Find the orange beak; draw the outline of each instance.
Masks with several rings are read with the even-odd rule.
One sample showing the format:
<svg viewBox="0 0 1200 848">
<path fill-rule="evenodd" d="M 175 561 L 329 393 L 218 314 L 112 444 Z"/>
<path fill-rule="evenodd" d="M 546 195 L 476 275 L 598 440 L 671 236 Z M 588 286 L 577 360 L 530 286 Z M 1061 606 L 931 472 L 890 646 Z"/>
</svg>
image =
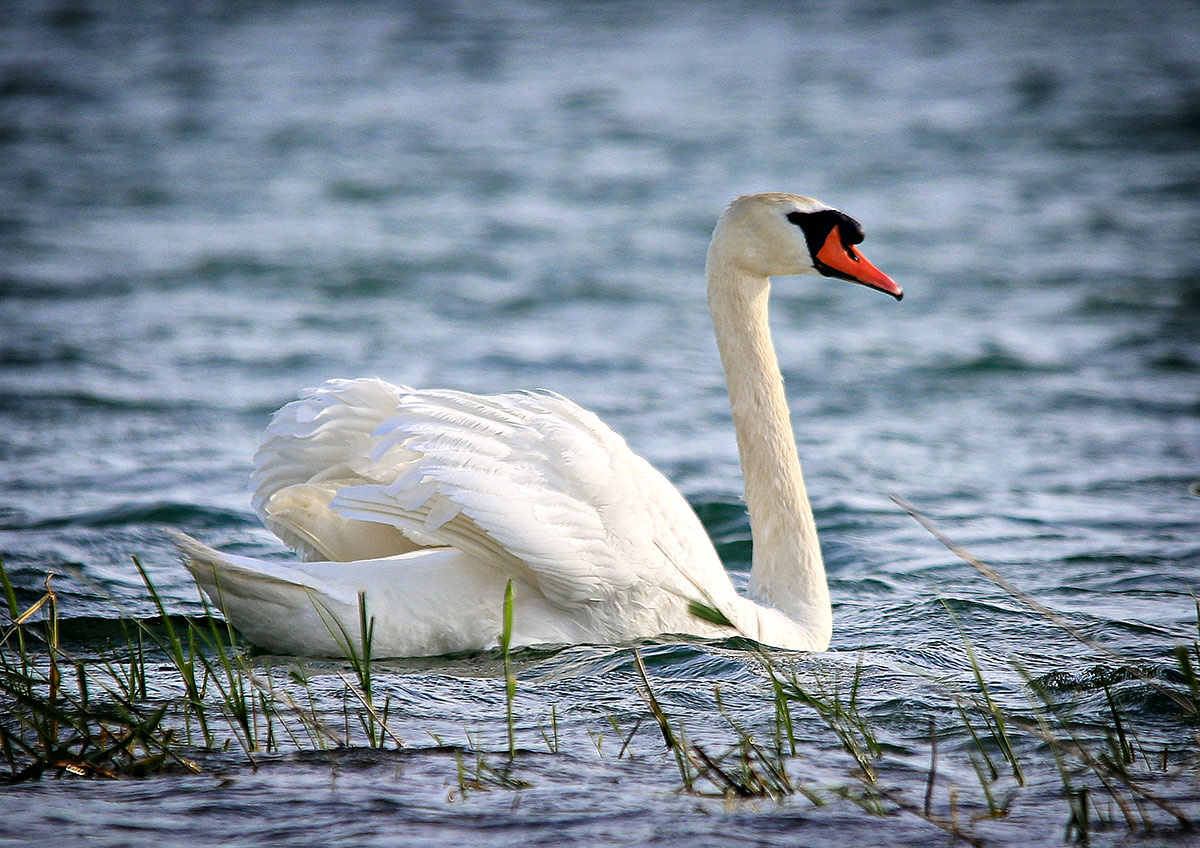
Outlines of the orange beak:
<svg viewBox="0 0 1200 848">
<path fill-rule="evenodd" d="M 818 260 L 844 278 L 891 295 L 901 301 L 904 291 L 887 275 L 877 268 L 852 245 L 844 245 L 841 239 L 839 228 L 834 226 L 817 254 Z"/>
</svg>

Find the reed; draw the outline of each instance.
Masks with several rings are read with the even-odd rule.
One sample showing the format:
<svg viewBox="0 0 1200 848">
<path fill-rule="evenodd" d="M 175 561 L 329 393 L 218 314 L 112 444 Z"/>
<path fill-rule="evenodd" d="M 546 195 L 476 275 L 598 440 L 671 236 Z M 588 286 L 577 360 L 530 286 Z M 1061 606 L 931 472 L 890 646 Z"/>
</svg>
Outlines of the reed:
<svg viewBox="0 0 1200 848">
<path fill-rule="evenodd" d="M 135 556 L 133 562 L 161 619 L 166 634 L 161 638 L 142 624 L 142 629 L 171 660 L 186 692 L 185 711 L 190 710 L 202 734 L 203 744 L 212 748 L 213 736 L 208 725 L 203 689 L 197 676 L 196 643 L 194 638 L 188 638 L 186 652 L 182 635 L 177 632 L 157 590 L 139 559 Z M 192 722 L 185 722 L 185 726 L 190 731 Z M 192 637 L 193 630 L 189 626 L 187 633 Z"/>
<path fill-rule="evenodd" d="M 1104 794 L 1118 811 L 1128 830 L 1150 832 L 1157 826 L 1150 808 L 1168 815 L 1179 829 L 1190 832 L 1196 825 L 1195 814 L 1164 797 L 1152 784 L 1168 783 L 1176 776 L 1169 771 L 1165 752 L 1159 768 L 1142 752 L 1143 767 L 1138 769 L 1132 742 L 1139 736 L 1133 721 L 1107 683 L 1102 686 L 1111 723 L 1105 728 L 1103 744 L 1089 737 L 1089 721 L 1076 719 L 1069 703 L 1062 703 L 1015 659 L 1011 664 L 1023 681 L 1032 717 L 1001 710 L 991 695 L 970 640 L 951 611 L 951 617 L 963 641 L 980 694 L 969 699 L 977 713 L 987 716 L 991 736 L 1010 765 L 1020 787 L 1027 784 L 1008 731 L 1016 727 L 1040 744 L 1040 750 L 1050 755 L 1059 776 L 1068 812 L 1066 837 L 1083 843 L 1089 840 L 1093 823 L 1110 824 L 1093 796 Z M 1145 672 L 1142 663 L 1090 638 L 1063 615 L 1036 600 L 951 539 L 905 500 L 893 495 L 893 500 L 954 554 L 1009 595 L 1070 636 L 1081 645 L 1178 707 L 1183 727 L 1200 720 L 1197 680 L 1191 666 L 1191 656 L 1200 657 L 1200 600 L 1196 601 L 1196 638 L 1190 646 L 1176 645 L 1171 651 L 1182 687 Z M 970 732 L 977 751 L 986 759 L 986 751 L 974 730 Z M 962 697 L 954 696 L 966 725 L 971 728 Z M 980 773 L 980 784 L 986 791 L 987 782 Z"/>
<path fill-rule="evenodd" d="M 498 767 L 491 764 L 487 750 L 468 732 L 466 733 L 467 746 L 453 746 L 456 765 L 456 774 L 460 796 L 465 798 L 473 791 L 488 791 L 494 788 L 498 789 L 517 790 L 528 788 L 531 784 L 513 775 L 513 760 L 507 760 L 504 765 Z M 473 758 L 473 764 L 468 764 L 468 758 Z"/>
<path fill-rule="evenodd" d="M 513 582 L 510 578 L 506 583 L 502 611 L 502 630 L 499 640 L 505 683 L 505 697 L 508 750 L 510 762 L 516 755 L 514 708 L 516 689 L 516 679 L 512 670 L 510 649 L 513 627 Z"/>
<path fill-rule="evenodd" d="M 539 732 L 548 749 L 549 753 L 554 754 L 559 753 L 560 745 L 556 705 L 552 704 L 549 717 L 549 731 L 539 722 Z"/>
<path fill-rule="evenodd" d="M 781 798 L 799 791 L 817 802 L 816 796 L 794 782 L 788 773 L 779 735 L 773 735 L 774 745 L 761 745 L 754 735 L 731 717 L 722 701 L 719 688 L 713 689 L 718 711 L 736 735 L 733 743 L 722 752 L 714 753 L 689 740 L 683 723 L 679 720 L 673 724 L 658 698 L 640 652 L 634 648 L 633 655 L 639 683 L 638 689 L 657 726 L 666 747 L 673 757 L 684 791 L 702 794 L 701 785 L 708 787 L 708 791 L 727 798 Z M 628 746 L 637 728 L 636 724 L 623 744 L 622 751 Z"/>
<path fill-rule="evenodd" d="M 386 728 L 386 718 L 390 708 L 390 700 L 381 708 L 375 705 L 373 644 L 376 619 L 369 615 L 365 593 L 361 591 L 357 595 L 358 628 L 357 636 L 346 628 L 339 619 L 314 596 L 311 601 L 354 674 L 355 684 L 342 676 L 346 688 L 343 695 L 351 695 L 364 709 L 355 713 L 355 722 L 365 734 L 369 747 L 384 747 L 386 737 L 392 738 L 402 748 L 404 743 Z M 348 698 L 343 698 L 344 735 L 349 739 L 351 722 Z"/>
<path fill-rule="evenodd" d="M 36 779 L 47 773 L 116 778 L 179 767 L 195 772 L 199 768 L 186 752 L 197 747 L 220 751 L 237 745 L 253 767 L 258 752 L 280 750 L 282 734 L 297 749 L 350 744 L 349 737 L 333 734 L 317 714 L 309 691 L 309 708 L 302 708 L 287 692 L 279 690 L 268 668 L 265 672 L 248 661 L 246 647 L 232 630 L 210 615 L 198 622 L 172 619 L 141 562 L 134 560 L 158 614 L 158 623 L 121 618 L 122 642 L 86 659 L 74 656 L 61 646 L 57 598 L 48 577 L 44 595 L 22 612 L 2 561 L 0 576 L 9 620 L 0 637 L 0 750 L 10 770 L 0 780 L 10 783 Z M 174 685 L 183 693 L 179 698 L 151 697 L 149 679 L 153 675 L 157 692 Z M 386 732 L 386 716 L 367 709 L 363 714 Z M 303 739 L 292 728 L 297 722 L 305 729 Z"/>
<path fill-rule="evenodd" d="M 655 692 L 646 668 L 635 651 L 639 690 L 674 760 L 682 791 L 700 793 L 714 789 L 727 797 L 775 797 L 798 792 L 821 804 L 836 798 L 848 799 L 872 815 L 912 814 L 965 842 L 982 844 L 975 828 L 980 821 L 1003 821 L 1016 805 L 1029 804 L 1041 809 L 1054 800 L 1029 780 L 1029 770 L 1057 775 L 1066 812 L 1066 838 L 1086 843 L 1097 828 L 1125 827 L 1128 831 L 1146 833 L 1163 829 L 1164 822 L 1185 833 L 1195 828 L 1197 808 L 1187 773 L 1199 764 L 1193 749 L 1178 769 L 1169 769 L 1165 747 L 1160 763 L 1148 755 L 1135 719 L 1108 682 L 1100 686 L 1108 719 L 1098 726 L 1096 717 L 1083 717 L 1013 661 L 1027 704 L 1000 699 L 965 628 L 947 605 L 946 610 L 961 645 L 973 684 L 963 689 L 932 679 L 931 706 L 959 719 L 941 729 L 944 736 L 964 735 L 967 745 L 939 752 L 935 723 L 930 719 L 928 743 L 910 739 L 910 744 L 928 744 L 929 767 L 920 801 L 907 797 L 911 779 L 889 780 L 891 765 L 879 741 L 881 730 L 863 714 L 859 697 L 866 672 L 862 654 L 851 678 L 844 681 L 835 665 L 831 677 L 818 656 L 803 663 L 805 674 L 782 665 L 779 654 L 760 649 L 754 652 L 763 669 L 773 707 L 772 745 L 758 745 L 751 730 L 730 719 L 717 693 L 718 709 L 734 732 L 734 743 L 727 752 L 715 756 L 687 741 L 682 724 L 672 720 Z M 1194 743 L 1200 737 L 1186 728 L 1196 722 L 1199 685 L 1195 669 L 1200 663 L 1200 602 L 1197 606 L 1196 639 L 1170 649 L 1177 673 L 1174 678 L 1148 672 L 1145 666 L 1087 638 L 1063 616 L 1036 601 L 948 539 L 922 516 L 918 517 L 938 539 L 1009 593 L 1099 656 L 1179 708 L 1180 734 Z M 855 766 L 846 774 L 851 782 L 815 788 L 798 779 L 797 710 L 817 718 Z M 963 763 L 975 777 L 974 784 L 952 783 L 947 774 L 962 774 Z M 715 618 L 702 609 L 695 612 L 709 622 Z M 810 736 L 810 743 L 824 749 L 824 743 Z"/>
<path fill-rule="evenodd" d="M 169 707 L 130 699 L 120 676 L 95 676 L 84 661 L 73 657 L 60 646 L 57 598 L 49 575 L 41 598 L 21 612 L 5 569 L 0 562 L 0 581 L 3 585 L 9 621 L 0 638 L 0 700 L 4 707 L 0 728 L 0 747 L 9 770 L 0 781 L 11 784 L 38 779 L 48 772 L 80 776 L 115 777 L 121 775 L 146 775 L 174 764 L 190 771 L 200 771 L 196 764 L 178 752 L 173 730 L 163 725 Z M 144 678 L 144 670 L 137 671 L 133 679 Z"/>
<path fill-rule="evenodd" d="M 491 788 L 514 789 L 528 788 L 529 784 L 514 775 L 517 747 L 515 725 L 516 676 L 513 670 L 511 646 L 513 629 L 514 583 L 511 579 L 506 583 L 501 612 L 501 632 L 497 638 L 503 666 L 507 739 L 507 757 L 504 765 L 494 766 L 489 761 L 488 753 L 470 734 L 466 733 L 467 747 L 455 747 L 456 773 L 460 796 L 466 797 L 473 791 L 486 791 Z M 552 737 L 547 737 L 543 728 L 541 732 L 553 754 L 558 752 L 557 714 L 552 709 L 551 718 Z M 468 754 L 474 758 L 473 767 L 469 767 L 467 761 Z"/>
<path fill-rule="evenodd" d="M 718 796 L 732 802 L 800 795 L 816 806 L 850 802 L 872 816 L 912 815 L 966 843 L 980 844 L 979 823 L 1002 821 L 1020 806 L 1041 811 L 1061 804 L 1067 838 L 1086 843 L 1098 829 L 1122 827 L 1132 832 L 1193 828 L 1198 805 L 1185 788 L 1198 762 L 1194 746 L 1200 687 L 1200 604 L 1194 638 L 1163 652 L 1170 674 L 1148 671 L 1146 661 L 1115 656 L 1112 650 L 1083 643 L 1121 670 L 1122 678 L 1164 698 L 1177 711 L 1179 726 L 1173 754 L 1165 746 L 1162 727 L 1148 733 L 1108 679 L 1094 689 L 1088 714 L 1016 663 L 1010 665 L 1017 678 L 999 686 L 989 677 L 975 642 L 951 609 L 946 608 L 950 632 L 956 632 L 967 672 L 958 685 L 912 673 L 926 695 L 931 717 L 917 735 L 871 718 L 863 698 L 886 688 L 870 678 L 877 670 L 861 652 L 851 671 L 836 655 L 796 658 L 731 640 L 725 649 L 740 650 L 762 673 L 762 718 L 735 717 L 718 685 L 711 695 L 720 724 L 704 728 L 702 745 L 662 698 L 638 648 L 631 649 L 635 685 L 646 711 L 625 724 L 608 714 L 617 759 L 631 754 L 647 727 L 655 727 L 673 783 L 684 793 Z M 171 616 L 145 569 L 135 562 L 158 617 L 147 622 L 122 617 L 118 641 L 85 657 L 64 648 L 57 595 L 49 578 L 40 596 L 23 610 L 1 561 L 0 582 L 7 622 L 0 631 L 0 756 L 0 781 L 13 783 L 53 776 L 116 778 L 180 769 L 196 772 L 195 749 L 237 751 L 254 768 L 263 753 L 356 746 L 404 748 L 374 659 L 374 620 L 360 597 L 356 633 L 326 619 L 344 649 L 347 672 L 334 672 L 344 685 L 340 714 L 313 691 L 308 670 L 300 663 L 280 668 L 252 655 L 236 633 L 207 608 L 199 620 Z M 457 794 L 529 786 L 514 773 L 520 747 L 513 644 L 513 586 L 507 585 L 503 602 L 499 651 L 503 667 L 506 743 L 502 752 L 488 750 L 468 731 L 465 745 L 438 745 L 430 751 L 453 751 Z M 566 753 L 556 706 L 535 726 L 551 756 Z M 929 762 L 915 789 L 910 766 L 890 755 L 897 747 Z M 840 779 L 829 767 L 831 750 L 846 755 Z M 602 758 L 604 732 L 585 727 Z M 805 764 L 819 760 L 825 767 L 818 782 Z"/>
</svg>

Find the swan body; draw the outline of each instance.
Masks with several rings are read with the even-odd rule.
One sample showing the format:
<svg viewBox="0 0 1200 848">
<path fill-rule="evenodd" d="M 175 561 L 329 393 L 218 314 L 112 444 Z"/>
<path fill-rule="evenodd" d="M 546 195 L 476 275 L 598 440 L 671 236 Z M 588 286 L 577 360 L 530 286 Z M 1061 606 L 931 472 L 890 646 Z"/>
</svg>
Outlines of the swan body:
<svg viewBox="0 0 1200 848">
<path fill-rule="evenodd" d="M 337 657 L 359 642 L 360 603 L 374 622 L 372 649 L 376 656 L 435 655 L 492 648 L 498 643 L 506 584 L 514 584 L 512 645 L 624 642 L 668 633 L 716 638 L 739 634 L 765 644 L 795 650 L 825 650 L 832 635 L 832 616 L 825 573 L 767 321 L 770 276 L 817 273 L 856 281 L 901 298 L 900 288 L 856 251 L 863 233 L 856 221 L 810 198 L 776 193 L 738 197 L 719 220 L 707 256 L 708 298 L 730 396 L 755 544 L 748 598 L 737 593 L 696 515 L 674 486 L 593 414 L 555 393 L 535 392 L 477 395 L 447 390 L 416 390 L 375 379 L 330 380 L 276 412 L 255 458 L 253 505 L 267 527 L 298 554 L 294 562 L 265 561 L 222 553 L 179 533 L 175 538 L 185 563 L 203 590 L 247 639 L 270 652 Z"/>
</svg>

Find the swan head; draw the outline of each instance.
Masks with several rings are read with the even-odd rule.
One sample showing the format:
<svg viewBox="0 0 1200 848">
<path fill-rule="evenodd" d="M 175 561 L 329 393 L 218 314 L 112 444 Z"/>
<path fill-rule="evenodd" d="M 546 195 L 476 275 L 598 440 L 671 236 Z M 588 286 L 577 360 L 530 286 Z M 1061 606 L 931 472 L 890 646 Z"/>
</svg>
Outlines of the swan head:
<svg viewBox="0 0 1200 848">
<path fill-rule="evenodd" d="M 863 228 L 855 219 L 810 197 L 780 193 L 743 195 L 732 202 L 718 222 L 709 251 L 709 261 L 731 264 L 747 274 L 760 278 L 815 273 L 864 285 L 902 299 L 903 291 L 895 282 L 866 259 L 856 247 L 864 238 Z"/>
</svg>

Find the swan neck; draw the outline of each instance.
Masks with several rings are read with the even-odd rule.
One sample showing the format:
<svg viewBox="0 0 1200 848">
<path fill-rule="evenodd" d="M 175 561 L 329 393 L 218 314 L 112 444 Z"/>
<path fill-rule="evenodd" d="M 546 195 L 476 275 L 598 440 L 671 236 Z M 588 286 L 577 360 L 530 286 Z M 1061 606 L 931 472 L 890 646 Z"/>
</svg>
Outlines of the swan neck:
<svg viewBox="0 0 1200 848">
<path fill-rule="evenodd" d="M 728 389 L 753 537 L 753 561 L 748 590 L 753 598 L 786 614 L 798 625 L 809 630 L 815 649 L 827 648 L 833 629 L 827 581 L 815 523 L 802 474 L 781 374 L 767 319 L 770 279 L 745 272 L 732 263 L 722 261 L 719 251 L 710 250 L 707 272 L 709 304 Z"/>
</svg>

